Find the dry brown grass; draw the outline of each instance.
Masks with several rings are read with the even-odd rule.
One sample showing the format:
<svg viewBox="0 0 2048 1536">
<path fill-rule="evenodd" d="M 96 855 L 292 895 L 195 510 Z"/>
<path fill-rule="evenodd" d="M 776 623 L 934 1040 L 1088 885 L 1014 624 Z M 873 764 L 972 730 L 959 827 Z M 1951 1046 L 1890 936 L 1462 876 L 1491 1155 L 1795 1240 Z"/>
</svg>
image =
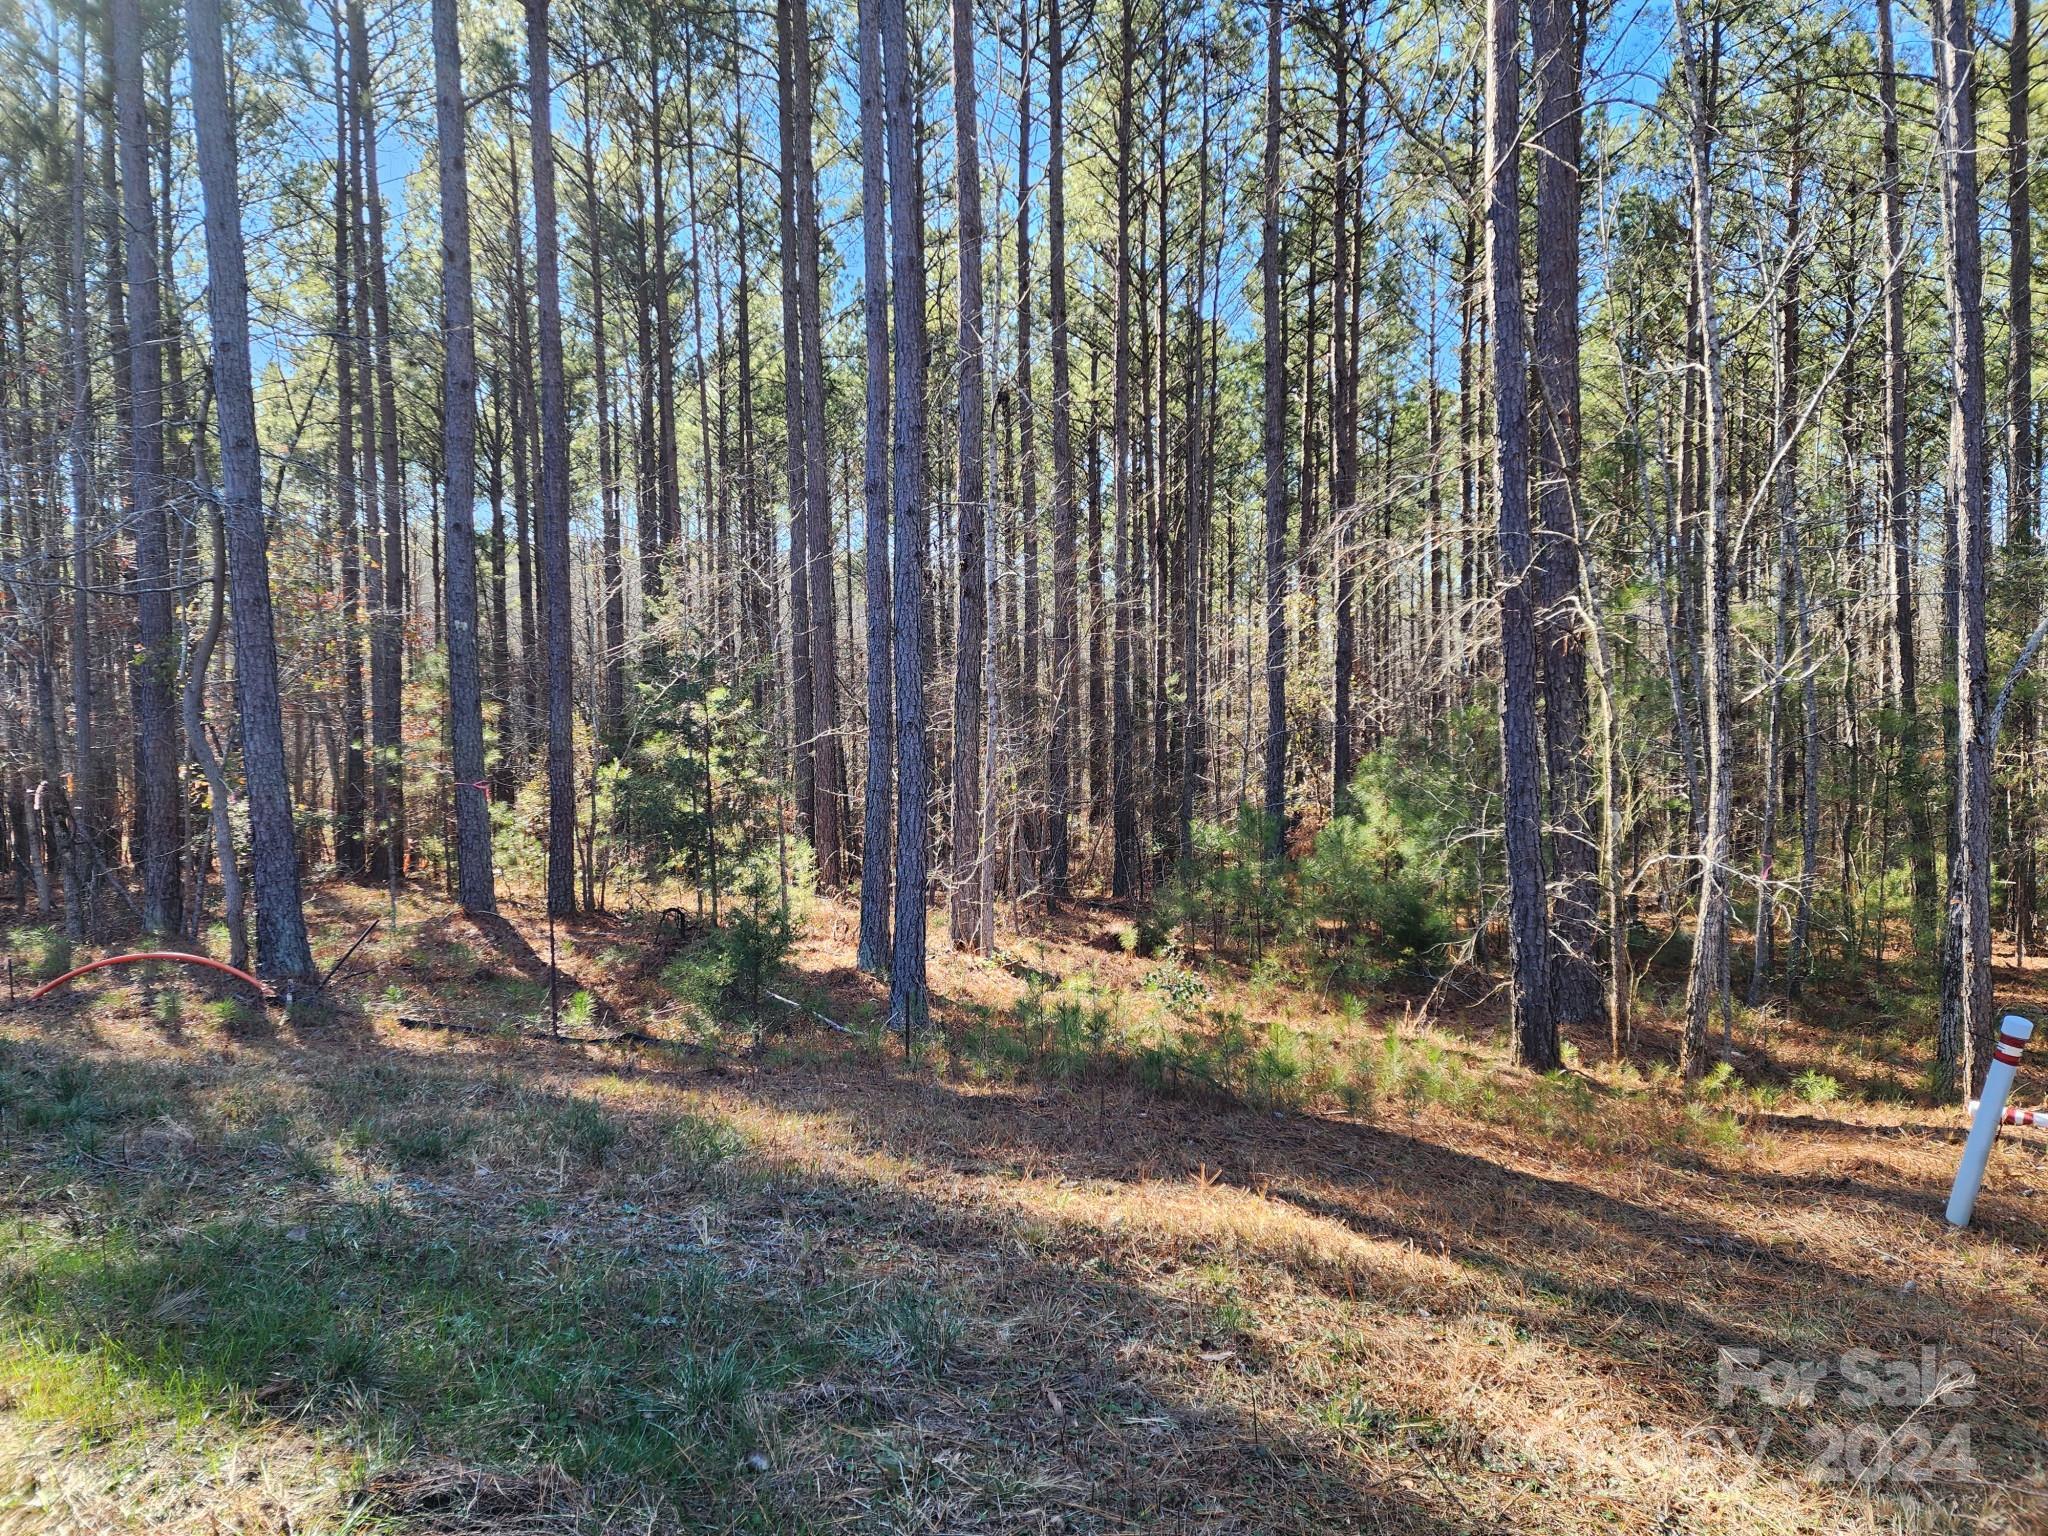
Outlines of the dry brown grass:
<svg viewBox="0 0 2048 1536">
<path fill-rule="evenodd" d="M 1350 1115 L 1321 1095 L 1309 1114 L 1158 1093 L 1118 1070 L 1063 1083 L 986 1071 L 960 1047 L 917 1062 L 778 1016 L 761 1051 L 738 1035 L 691 1054 L 533 1039 L 547 944 L 530 913 L 484 929 L 411 894 L 400 930 L 365 945 L 331 1015 L 231 1036 L 192 1005 L 168 1028 L 131 979 L 108 980 L 62 1005 L 0 1016 L 0 1037 L 26 1056 L 177 1075 L 183 1115 L 98 1144 L 83 1175 L 48 1141 L 0 1147 L 5 1213 L 59 1226 L 90 1206 L 81 1183 L 158 1180 L 294 1230 L 329 1196 L 234 1142 L 234 1132 L 286 1116 L 343 1169 L 416 1217 L 496 1241 L 536 1271 L 576 1258 L 657 1273 L 675 1251 L 706 1259 L 757 1314 L 862 1334 L 840 1358 L 791 1372 L 747 1404 L 762 1457 L 711 1504 L 511 1461 L 480 1466 L 419 1435 L 363 1448 L 342 1416 L 285 1395 L 200 1429 L 154 1423 L 145 1404 L 83 1441 L 19 1401 L 1 1411 L 0 1530 L 63 1529 L 21 1480 L 94 1511 L 78 1529 L 326 1529 L 346 1518 L 409 1531 L 605 1528 L 896 1531 L 1847 1531 L 2048 1529 L 2040 1267 L 2048 1210 L 2048 1138 L 2003 1137 L 1973 1231 L 1951 1234 L 1938 1217 L 1957 1151 L 1958 1115 L 1923 1104 L 1727 1095 L 1708 1136 L 1676 1091 L 1600 1067 L 1582 1072 L 1589 1110 L 1554 1124 L 1518 1112 L 1547 1089 L 1501 1063 L 1489 1006 L 1413 1026 L 1413 998 L 1387 998 L 1360 1020 L 1303 991 L 1212 972 L 1214 1002 L 1342 1048 L 1386 1030 L 1436 1042 L 1494 1090 L 1486 1106 L 1389 1099 Z M 1039 971 L 1148 1009 L 1147 962 L 1122 951 L 1109 912 L 1082 908 L 1008 944 L 1008 965 L 933 952 L 941 1023 L 1001 1020 Z M 1942 1351 L 1976 1370 L 1974 1403 L 1856 1409 L 1829 1391 L 1809 1407 L 1716 1400 L 1721 1348 L 1797 1360 Z M 589 990 L 597 1022 L 682 1032 L 651 925 L 597 919 L 560 932 L 565 992 Z M 1871 1424 L 1887 1434 L 1963 1424 L 1978 1473 L 1922 1486 L 1816 1479 L 1808 1439 Z M 1853 1017 L 1831 1034 L 1748 1020 L 1743 1075 L 1780 1084 L 1810 1066 L 1855 1085 L 1908 1080 L 1916 1062 L 1876 1063 L 1853 1048 Z M 876 1015 L 879 991 L 851 968 L 852 913 L 824 904 L 795 957 L 791 993 L 859 1029 Z M 431 1080 L 429 1098 L 384 1111 L 391 1137 L 447 1135 L 451 1150 L 423 1171 L 344 1134 L 347 1117 L 409 1079 Z M 535 1132 L 532 1105 L 595 1104 L 623 1136 L 591 1158 Z M 711 1171 L 674 1151 L 677 1124 L 729 1128 L 746 1149 Z M 331 952 L 375 909 L 375 895 L 330 887 L 319 894 Z M 2014 997 L 2038 1003 L 2041 972 L 2006 973 Z M 399 1015 L 470 1025 L 481 1033 L 401 1028 Z"/>
</svg>

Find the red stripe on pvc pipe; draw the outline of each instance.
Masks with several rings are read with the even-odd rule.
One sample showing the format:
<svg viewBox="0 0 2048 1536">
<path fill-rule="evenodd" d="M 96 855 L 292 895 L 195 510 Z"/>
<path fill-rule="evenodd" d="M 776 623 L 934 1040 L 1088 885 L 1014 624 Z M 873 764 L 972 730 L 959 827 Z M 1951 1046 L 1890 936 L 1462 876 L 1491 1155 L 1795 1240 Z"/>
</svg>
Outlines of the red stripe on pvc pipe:
<svg viewBox="0 0 2048 1536">
<path fill-rule="evenodd" d="M 75 979 L 88 973 L 109 966 L 138 963 L 167 962 L 196 965 L 220 971 L 241 980 L 267 997 L 267 990 L 259 979 L 248 972 L 211 957 L 174 951 L 132 953 L 103 957 L 76 968 L 45 984 L 29 995 L 28 1001 L 35 1001 Z"/>
</svg>

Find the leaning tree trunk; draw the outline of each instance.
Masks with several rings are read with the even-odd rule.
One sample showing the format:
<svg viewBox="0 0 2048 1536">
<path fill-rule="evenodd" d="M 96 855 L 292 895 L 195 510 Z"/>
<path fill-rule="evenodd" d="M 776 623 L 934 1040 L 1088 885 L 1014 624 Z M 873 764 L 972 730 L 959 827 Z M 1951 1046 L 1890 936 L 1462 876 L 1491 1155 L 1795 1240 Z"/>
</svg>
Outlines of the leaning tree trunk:
<svg viewBox="0 0 2048 1536">
<path fill-rule="evenodd" d="M 535 234 L 535 275 L 538 304 L 540 367 L 539 413 L 542 436 L 539 535 L 546 654 L 548 815 L 547 908 L 552 916 L 572 915 L 576 909 L 574 870 L 576 808 L 573 745 L 568 443 L 561 315 L 554 149 L 552 132 L 548 0 L 527 0 L 526 8 Z"/>
<path fill-rule="evenodd" d="M 245 782 L 247 787 L 259 968 L 273 977 L 310 980 L 315 975 L 301 903 L 295 826 L 283 735 L 248 331 L 247 290 L 232 112 L 227 93 L 219 0 L 188 0 L 187 13 L 194 118 L 204 202 L 214 386 L 219 420 L 223 503 L 234 614 L 234 647 Z"/>
<path fill-rule="evenodd" d="M 1519 183 L 1519 64 L 1516 12 L 1511 0 L 1489 0 L 1487 54 L 1487 132 L 1486 247 L 1496 426 L 1494 460 L 1500 575 L 1501 741 L 1512 985 L 1518 1059 L 1536 1070 L 1550 1070 L 1560 1063 L 1558 1036 L 1550 1005 L 1541 804 L 1541 747 L 1536 718 L 1536 644 L 1528 492 L 1529 444 L 1525 326 L 1521 294 Z"/>
<path fill-rule="evenodd" d="M 432 30 L 434 54 L 442 260 L 444 532 L 444 567 L 450 731 L 456 829 L 457 894 L 464 911 L 474 914 L 495 911 L 491 832 L 482 707 L 474 514 L 476 356 L 469 197 L 466 164 L 466 114 L 462 86 L 457 0 L 433 0 Z M 616 504 L 610 500 L 608 528 L 616 534 Z"/>
</svg>

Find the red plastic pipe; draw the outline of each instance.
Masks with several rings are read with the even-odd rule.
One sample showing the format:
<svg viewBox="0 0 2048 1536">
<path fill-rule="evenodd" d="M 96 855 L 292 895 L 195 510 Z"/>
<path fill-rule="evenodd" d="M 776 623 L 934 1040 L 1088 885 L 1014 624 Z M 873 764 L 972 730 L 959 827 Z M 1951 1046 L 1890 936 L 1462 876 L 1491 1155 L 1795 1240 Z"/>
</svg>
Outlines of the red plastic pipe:
<svg viewBox="0 0 2048 1536">
<path fill-rule="evenodd" d="M 232 965 L 206 956 L 172 951 L 131 953 L 102 957 L 72 970 L 40 987 L 27 1000 L 33 1002 L 82 975 L 104 967 L 133 963 L 172 962 L 198 965 L 226 973 L 248 984 L 267 998 L 267 990 L 257 977 Z"/>
</svg>

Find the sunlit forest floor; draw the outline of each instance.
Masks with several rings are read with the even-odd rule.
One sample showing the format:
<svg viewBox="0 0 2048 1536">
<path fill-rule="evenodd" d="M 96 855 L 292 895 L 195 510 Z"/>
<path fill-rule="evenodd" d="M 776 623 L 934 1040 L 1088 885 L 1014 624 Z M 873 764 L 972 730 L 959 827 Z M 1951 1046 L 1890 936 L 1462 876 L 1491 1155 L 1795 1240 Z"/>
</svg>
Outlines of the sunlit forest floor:
<svg viewBox="0 0 2048 1536">
<path fill-rule="evenodd" d="M 821 903 L 776 990 L 755 1009 L 717 998 L 695 922 L 591 918 L 560 927 L 560 1013 L 550 1024 L 546 923 L 524 903 L 481 925 L 412 890 L 319 1002 L 259 1011 L 234 983 L 183 967 L 98 971 L 45 1002 L 0 1011 L 0 1531 L 1746 1532 L 2042 1529 L 2046 1525 L 2048 1132 L 2006 1131 L 1969 1233 L 1941 1223 L 1962 1117 L 1921 1097 L 1926 1007 L 1903 983 L 1818 986 L 1798 1016 L 1740 1014 L 1734 1068 L 1689 1097 L 1670 1079 L 1668 975 L 1645 984 L 1641 1068 L 1613 1066 L 1589 1035 L 1566 1074 L 1537 1079 L 1506 1064 L 1502 998 L 1436 996 L 1395 984 L 1343 1005 L 1277 969 L 1139 958 L 1120 914 L 1086 907 L 1006 940 L 998 962 L 947 955 L 934 922 L 934 1037 L 883 1039 L 883 989 L 854 970 L 852 910 Z M 332 960 L 385 905 L 382 892 L 329 884 L 316 892 L 316 949 Z M 1768 1394 L 1720 1366 L 1723 1349 L 1835 1367 L 1803 1392 Z M 70 956 L 46 929 L 7 930 L 20 990 Z M 1858 1404 L 1839 1371 L 1844 1351 L 1889 1382 L 1891 1402 Z M 2003 993 L 2020 1007 L 2048 1001 L 2048 972 L 2003 970 Z M 1975 1372 L 1961 1401 L 1933 1381 L 1936 1353 Z"/>
</svg>

